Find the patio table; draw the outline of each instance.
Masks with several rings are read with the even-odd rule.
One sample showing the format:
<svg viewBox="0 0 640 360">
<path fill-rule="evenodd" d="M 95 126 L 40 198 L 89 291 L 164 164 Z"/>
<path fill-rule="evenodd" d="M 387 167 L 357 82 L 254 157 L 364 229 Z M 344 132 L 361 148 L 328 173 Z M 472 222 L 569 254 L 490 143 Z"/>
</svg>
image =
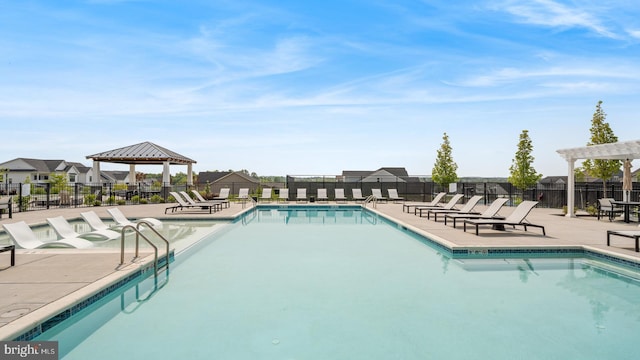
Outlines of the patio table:
<svg viewBox="0 0 640 360">
<path fill-rule="evenodd" d="M 629 224 L 630 220 L 630 208 L 634 206 L 636 207 L 640 207 L 640 202 L 628 201 L 617 201 L 613 200 L 615 201 L 611 201 L 612 204 L 622 206 L 624 210 L 624 222 Z"/>
</svg>

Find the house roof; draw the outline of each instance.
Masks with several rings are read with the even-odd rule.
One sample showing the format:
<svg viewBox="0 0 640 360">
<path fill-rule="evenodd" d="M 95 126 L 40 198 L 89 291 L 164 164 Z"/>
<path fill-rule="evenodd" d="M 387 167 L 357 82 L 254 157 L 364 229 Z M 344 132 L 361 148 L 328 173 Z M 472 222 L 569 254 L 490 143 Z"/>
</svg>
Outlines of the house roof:
<svg viewBox="0 0 640 360">
<path fill-rule="evenodd" d="M 33 171 L 43 173 L 52 173 L 52 172 L 64 170 L 65 169 L 58 169 L 61 164 L 66 164 L 64 160 L 48 160 L 25 158 L 17 158 L 5 163 L 15 165 L 15 167 L 9 169 L 12 171 Z"/>
<path fill-rule="evenodd" d="M 159 165 L 166 163 L 183 165 L 196 163 L 196 161 L 170 150 L 150 142 L 144 142 L 91 155 L 86 156 L 87 159 L 91 159 L 95 161 L 128 164 L 136 164 Z"/>
<path fill-rule="evenodd" d="M 225 176 L 231 173 L 230 171 L 204 171 L 198 173 L 198 182 L 203 183 L 209 182 L 212 183 Z"/>
</svg>

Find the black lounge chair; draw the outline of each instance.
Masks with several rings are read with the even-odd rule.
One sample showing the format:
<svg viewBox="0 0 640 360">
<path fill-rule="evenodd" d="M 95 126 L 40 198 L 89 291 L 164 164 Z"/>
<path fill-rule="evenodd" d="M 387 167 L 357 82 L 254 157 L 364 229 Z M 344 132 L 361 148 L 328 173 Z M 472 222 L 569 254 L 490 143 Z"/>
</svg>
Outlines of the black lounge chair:
<svg viewBox="0 0 640 360">
<path fill-rule="evenodd" d="M 610 246 L 610 240 L 611 235 L 621 236 L 624 237 L 631 238 L 635 240 L 635 252 L 640 252 L 639 241 L 640 243 L 640 230 L 608 230 L 607 233 L 607 246 Z"/>
<path fill-rule="evenodd" d="M 463 228 L 466 233 L 467 224 L 474 225 L 476 235 L 479 235 L 479 225 L 492 225 L 496 229 L 501 229 L 504 225 L 517 226 L 523 226 L 526 232 L 528 227 L 536 227 L 541 228 L 544 237 L 546 235 L 545 228 L 541 225 L 532 224 L 526 221 L 526 217 L 530 212 L 538 203 L 537 201 L 524 201 L 518 205 L 511 215 L 510 215 L 503 220 L 495 219 L 464 219 Z"/>
<path fill-rule="evenodd" d="M 508 200 L 508 198 L 496 198 L 491 204 L 485 211 L 479 214 L 469 214 L 455 213 L 445 214 L 444 219 L 444 224 L 447 225 L 447 220 L 450 219 L 453 221 L 453 227 L 456 228 L 456 219 L 504 219 L 504 217 L 497 215 L 499 211 L 502 207 Z"/>
</svg>

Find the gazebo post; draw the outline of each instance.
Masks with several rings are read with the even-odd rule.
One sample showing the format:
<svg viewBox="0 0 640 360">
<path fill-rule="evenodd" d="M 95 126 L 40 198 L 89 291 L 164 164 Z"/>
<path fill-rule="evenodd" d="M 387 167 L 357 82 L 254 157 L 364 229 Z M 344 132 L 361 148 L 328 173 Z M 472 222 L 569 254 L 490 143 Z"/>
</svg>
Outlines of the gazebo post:
<svg viewBox="0 0 640 360">
<path fill-rule="evenodd" d="M 135 186 L 137 185 L 136 175 L 135 168 L 135 164 L 130 164 L 129 175 L 129 184 Z"/>
<path fill-rule="evenodd" d="M 94 183 L 101 184 L 100 164 L 100 161 L 94 160 L 93 163 L 93 174 L 95 178 Z"/>
</svg>

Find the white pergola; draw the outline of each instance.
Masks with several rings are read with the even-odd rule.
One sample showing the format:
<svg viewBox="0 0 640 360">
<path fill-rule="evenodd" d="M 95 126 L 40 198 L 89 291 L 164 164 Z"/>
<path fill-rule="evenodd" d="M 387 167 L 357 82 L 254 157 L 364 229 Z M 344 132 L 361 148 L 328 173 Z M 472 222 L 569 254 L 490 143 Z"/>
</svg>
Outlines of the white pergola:
<svg viewBox="0 0 640 360">
<path fill-rule="evenodd" d="M 567 199 L 567 217 L 575 217 L 574 209 L 575 201 L 575 181 L 574 177 L 575 161 L 581 159 L 627 160 L 631 160 L 640 158 L 640 140 L 628 141 L 588 146 L 584 147 L 556 150 L 568 163 L 568 176 Z"/>
</svg>

